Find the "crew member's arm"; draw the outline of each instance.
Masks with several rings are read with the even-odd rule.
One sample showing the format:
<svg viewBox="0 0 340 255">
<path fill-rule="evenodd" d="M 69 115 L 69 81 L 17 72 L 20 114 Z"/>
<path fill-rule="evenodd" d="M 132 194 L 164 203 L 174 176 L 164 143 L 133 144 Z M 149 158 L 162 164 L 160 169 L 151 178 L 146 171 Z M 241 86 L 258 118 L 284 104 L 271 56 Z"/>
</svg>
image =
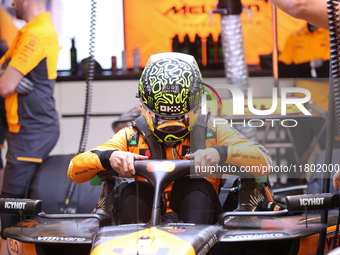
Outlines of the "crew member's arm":
<svg viewBox="0 0 340 255">
<path fill-rule="evenodd" d="M 91 179 L 99 172 L 105 170 L 110 169 L 114 169 L 120 176 L 125 177 L 132 177 L 135 173 L 133 162 L 134 160 L 147 159 L 149 157 L 127 152 L 126 136 L 124 132 L 128 132 L 129 128 L 126 128 L 121 130 L 110 139 L 110 140 L 103 144 L 98 146 L 91 150 L 77 155 L 71 160 L 70 165 L 68 169 L 68 175 L 69 179 L 76 183 L 82 183 Z"/>
<path fill-rule="evenodd" d="M 296 18 L 305 20 L 310 23 L 328 30 L 329 28 L 328 21 L 327 6 L 327 2 L 324 0 L 268 0 L 276 6 L 283 11 Z"/>
<path fill-rule="evenodd" d="M 33 83 L 24 76 L 34 69 L 46 56 L 46 46 L 41 40 L 31 33 L 23 33 L 17 40 L 16 44 L 11 46 L 7 53 L 6 53 L 1 60 L 2 64 L 8 60 L 9 60 L 8 66 L 6 62 L 6 67 L 0 66 L 4 72 L 0 79 L 0 95 L 5 98 L 11 96 L 16 90 L 22 94 L 26 94 L 30 93 L 33 89 Z M 11 50 L 11 56 L 7 54 Z"/>
<path fill-rule="evenodd" d="M 3 74 L 0 78 L 0 95 L 4 98 L 11 96 L 14 93 L 17 86 L 24 76 L 22 73 L 15 68 L 11 66 L 8 66 L 5 70 Z"/>
</svg>

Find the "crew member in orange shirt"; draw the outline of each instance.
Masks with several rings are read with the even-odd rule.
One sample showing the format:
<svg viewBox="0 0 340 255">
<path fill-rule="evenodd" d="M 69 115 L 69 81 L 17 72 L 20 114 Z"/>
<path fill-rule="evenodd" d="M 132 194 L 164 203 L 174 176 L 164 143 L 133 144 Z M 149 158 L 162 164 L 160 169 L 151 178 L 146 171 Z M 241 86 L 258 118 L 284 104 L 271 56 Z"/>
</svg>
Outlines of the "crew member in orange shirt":
<svg viewBox="0 0 340 255">
<path fill-rule="evenodd" d="M 329 72 L 330 47 L 329 38 L 329 31 L 322 29 L 308 23 L 302 29 L 291 34 L 288 38 L 282 52 L 280 52 L 279 59 L 279 77 L 281 78 L 285 77 L 296 78 L 329 78 Z"/>
<path fill-rule="evenodd" d="M 47 157 L 57 142 L 59 135 L 59 125 L 58 114 L 55 108 L 55 101 L 53 95 L 57 72 L 57 64 L 59 49 L 57 34 L 51 20 L 50 13 L 46 11 L 47 0 L 13 0 L 12 5 L 16 13 L 16 17 L 27 22 L 19 31 L 16 37 L 6 53 L 1 59 L 1 68 L 3 72 L 0 78 L 0 94 L 5 100 L 6 118 L 8 126 L 8 132 L 6 136 L 8 147 L 1 198 L 25 198 L 30 182 L 38 167 Z M 20 220 L 20 216 L 8 215 L 1 215 L 2 240 L 1 245 L 1 255 L 6 254 L 7 250 L 5 237 L 2 231 Z"/>
</svg>

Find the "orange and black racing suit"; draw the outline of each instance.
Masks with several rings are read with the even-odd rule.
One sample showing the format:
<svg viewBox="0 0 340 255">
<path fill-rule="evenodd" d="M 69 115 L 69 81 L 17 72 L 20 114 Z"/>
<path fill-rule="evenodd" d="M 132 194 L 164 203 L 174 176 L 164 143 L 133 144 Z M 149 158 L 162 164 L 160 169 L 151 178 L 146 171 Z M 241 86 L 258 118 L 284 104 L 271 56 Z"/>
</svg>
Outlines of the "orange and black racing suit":
<svg viewBox="0 0 340 255">
<path fill-rule="evenodd" d="M 226 124 L 214 126 L 211 118 L 208 122 L 205 144 L 207 148 L 213 147 L 217 149 L 220 154 L 222 162 L 240 167 L 244 169 L 247 167 L 256 166 L 260 170 L 253 174 L 260 177 L 269 173 L 261 170 L 264 169 L 268 170 L 272 164 L 271 156 L 263 146 L 249 140 L 233 128 Z M 115 150 L 132 152 L 137 154 L 150 156 L 149 148 L 142 136 L 134 127 L 130 127 L 121 130 L 105 143 L 96 147 L 89 151 L 78 155 L 72 159 L 68 171 L 68 176 L 73 182 L 80 183 L 90 180 L 99 172 L 111 168 L 109 161 L 110 156 Z M 198 186 L 202 188 L 207 182 L 211 188 L 204 188 L 209 195 L 202 197 L 214 200 L 215 207 L 218 202 L 217 193 L 220 182 L 220 178 L 208 178 L 204 179 L 190 178 L 183 178 L 166 188 L 165 192 L 168 203 L 167 208 L 167 212 L 173 210 L 176 212 L 181 211 L 178 204 L 186 205 L 193 201 L 187 198 L 188 202 L 183 202 L 179 201 L 172 206 L 171 200 L 174 200 L 174 193 L 177 200 L 180 196 L 184 199 L 179 190 L 187 193 L 191 193 L 196 204 L 205 204 L 196 202 L 201 199 L 197 199 L 197 193 L 193 192 Z M 190 139 L 188 137 L 180 144 L 175 147 L 165 147 L 166 159 L 183 159 L 186 154 L 190 153 Z M 204 219 L 202 223 L 213 223 L 214 219 L 209 216 L 209 220 Z M 176 192 L 171 188 L 175 186 L 179 188 Z M 190 221 L 190 215 L 188 220 L 180 217 L 180 220 L 186 221 Z M 146 187 L 142 187 L 143 192 L 138 193 L 146 193 Z M 197 184 L 189 185 L 189 182 L 197 182 Z M 137 180 L 145 180 L 142 178 L 136 177 Z M 123 189 L 122 197 L 126 196 Z M 126 210 L 131 213 L 134 209 Z M 171 197 L 169 206 L 169 196 Z M 219 213 L 220 209 L 215 209 Z M 124 216 L 125 214 L 119 213 Z"/>
</svg>

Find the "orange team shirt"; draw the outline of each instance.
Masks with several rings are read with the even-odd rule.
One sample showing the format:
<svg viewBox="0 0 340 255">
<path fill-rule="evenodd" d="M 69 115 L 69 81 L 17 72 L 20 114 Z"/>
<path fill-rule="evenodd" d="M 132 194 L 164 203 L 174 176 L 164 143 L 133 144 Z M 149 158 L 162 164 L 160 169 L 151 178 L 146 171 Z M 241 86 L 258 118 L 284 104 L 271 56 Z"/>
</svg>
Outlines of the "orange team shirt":
<svg viewBox="0 0 340 255">
<path fill-rule="evenodd" d="M 319 28 L 312 32 L 309 31 L 307 25 L 299 31 L 293 33 L 289 36 L 287 40 L 284 48 L 279 57 L 279 61 L 280 61 L 287 65 L 296 64 L 296 65 L 304 63 L 309 62 L 314 59 L 320 59 L 326 61 L 330 59 L 330 54 L 329 31 Z"/>
<path fill-rule="evenodd" d="M 58 116 L 55 110 L 55 104 L 53 96 L 53 92 L 57 73 L 57 64 L 59 49 L 57 34 L 52 23 L 49 12 L 45 12 L 35 17 L 19 30 L 17 35 L 12 44 L 6 53 L 1 59 L 1 63 L 10 58 L 9 66 L 11 66 L 20 72 L 33 83 L 34 89 L 29 95 L 22 96 L 16 92 L 5 99 L 6 115 L 10 133 L 17 133 L 21 130 L 27 132 L 44 130 L 55 129 L 55 126 L 58 121 Z M 27 105 L 30 109 L 26 109 Z"/>
</svg>

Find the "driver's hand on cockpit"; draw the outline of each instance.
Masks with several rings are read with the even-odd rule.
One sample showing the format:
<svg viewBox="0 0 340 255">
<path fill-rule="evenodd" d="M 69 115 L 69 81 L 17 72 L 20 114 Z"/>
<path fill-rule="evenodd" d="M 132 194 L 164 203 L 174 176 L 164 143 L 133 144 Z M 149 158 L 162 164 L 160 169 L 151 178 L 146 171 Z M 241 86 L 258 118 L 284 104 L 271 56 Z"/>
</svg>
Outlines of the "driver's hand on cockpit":
<svg viewBox="0 0 340 255">
<path fill-rule="evenodd" d="M 114 151 L 111 155 L 109 160 L 111 166 L 120 176 L 130 178 L 134 176 L 135 174 L 134 164 L 134 160 L 143 160 L 150 159 L 146 156 L 144 156 L 129 152 L 121 151 Z"/>
<path fill-rule="evenodd" d="M 198 150 L 194 153 L 185 155 L 185 158 L 194 160 L 195 164 L 195 172 L 200 175 L 205 176 L 210 175 L 210 172 L 208 172 L 208 166 L 216 166 L 220 161 L 220 155 L 216 149 L 214 148 L 209 148 L 201 150 L 203 149 Z"/>
<path fill-rule="evenodd" d="M 340 185 L 340 171 L 338 171 L 338 173 L 337 171 L 333 177 L 333 185 L 336 191 L 339 189 Z"/>
</svg>

